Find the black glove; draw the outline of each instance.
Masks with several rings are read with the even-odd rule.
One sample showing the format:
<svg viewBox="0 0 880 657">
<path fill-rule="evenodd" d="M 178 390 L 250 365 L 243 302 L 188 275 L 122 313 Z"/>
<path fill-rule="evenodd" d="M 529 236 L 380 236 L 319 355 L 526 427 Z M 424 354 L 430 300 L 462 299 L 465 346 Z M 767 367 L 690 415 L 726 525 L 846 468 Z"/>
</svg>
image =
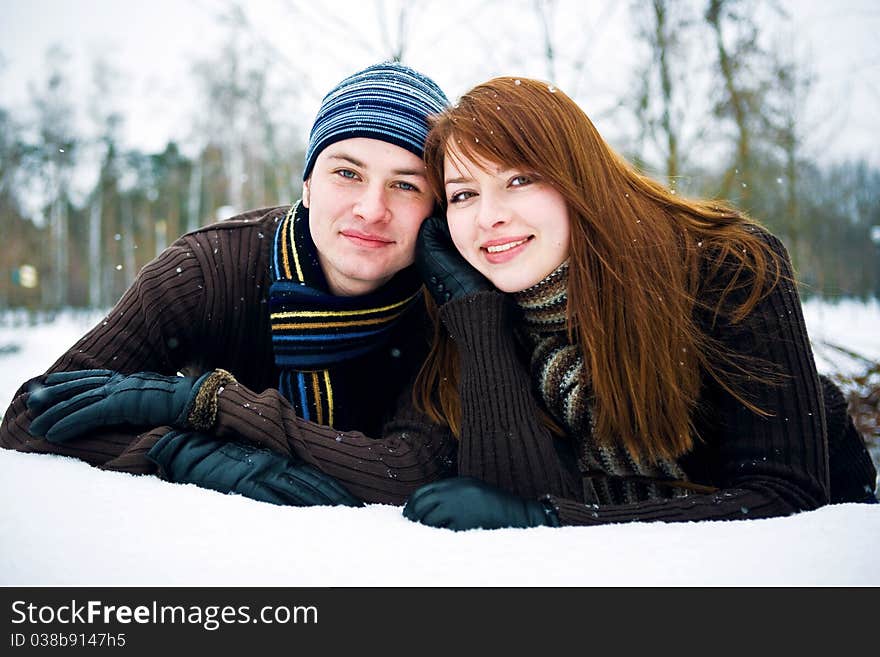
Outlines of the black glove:
<svg viewBox="0 0 880 657">
<path fill-rule="evenodd" d="M 46 378 L 44 387 L 33 390 L 27 400 L 27 407 L 37 415 L 30 425 L 29 432 L 35 436 L 43 436 L 51 442 L 61 443 L 100 427 L 123 424 L 152 427 L 170 425 L 184 428 L 200 386 L 210 373 L 199 378 L 191 377 L 165 376 L 147 372 L 125 375 L 108 370 L 85 370 L 52 373 Z"/>
<path fill-rule="evenodd" d="M 410 520 L 432 526 L 460 530 L 479 528 L 492 529 L 511 527 L 525 528 L 545 525 L 558 527 L 560 523 L 557 515 L 550 505 L 541 501 L 523 499 L 480 480 L 468 477 L 460 477 L 441 480 L 421 487 L 411 495 L 404 508 L 403 515 Z"/>
<path fill-rule="evenodd" d="M 420 227 L 416 244 L 415 265 L 422 279 L 439 307 L 450 300 L 460 298 L 476 292 L 495 289 L 490 282 L 464 259 L 454 246 L 445 218 L 433 216 L 425 220 Z"/>
<path fill-rule="evenodd" d="M 224 493 L 236 493 L 252 499 L 279 505 L 302 506 L 330 505 L 363 506 L 363 502 L 351 495 L 337 480 L 313 467 L 276 453 L 247 443 L 222 441 L 197 432 L 170 431 L 147 452 L 147 458 L 158 465 L 168 481 L 179 483 L 189 483 Z"/>
</svg>

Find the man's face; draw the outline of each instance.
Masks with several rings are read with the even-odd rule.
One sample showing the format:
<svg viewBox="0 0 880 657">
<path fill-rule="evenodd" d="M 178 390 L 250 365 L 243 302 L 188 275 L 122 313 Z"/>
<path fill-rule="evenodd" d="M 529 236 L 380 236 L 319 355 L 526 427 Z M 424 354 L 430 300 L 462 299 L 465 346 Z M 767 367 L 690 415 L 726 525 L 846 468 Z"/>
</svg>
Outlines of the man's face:
<svg viewBox="0 0 880 657">
<path fill-rule="evenodd" d="M 366 138 L 353 138 L 333 143 L 319 153 L 309 179 L 304 183 L 303 203 L 309 210 L 311 236 L 317 248 L 319 260 L 332 293 L 341 296 L 361 295 L 374 291 L 413 262 L 416 238 L 420 225 L 433 209 L 433 198 L 429 192 L 422 160 L 407 150 L 382 141 Z"/>
</svg>

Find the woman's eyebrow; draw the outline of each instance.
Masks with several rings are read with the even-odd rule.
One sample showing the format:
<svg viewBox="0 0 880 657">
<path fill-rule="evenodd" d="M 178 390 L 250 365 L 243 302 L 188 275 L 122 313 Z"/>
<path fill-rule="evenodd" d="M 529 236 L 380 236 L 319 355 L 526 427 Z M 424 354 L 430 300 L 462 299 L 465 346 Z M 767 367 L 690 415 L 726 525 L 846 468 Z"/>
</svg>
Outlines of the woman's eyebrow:
<svg viewBox="0 0 880 657">
<path fill-rule="evenodd" d="M 460 177 L 449 179 L 444 182 L 446 186 L 453 184 L 458 184 L 462 183 L 471 182 L 473 179 L 469 177 L 461 176 Z"/>
</svg>

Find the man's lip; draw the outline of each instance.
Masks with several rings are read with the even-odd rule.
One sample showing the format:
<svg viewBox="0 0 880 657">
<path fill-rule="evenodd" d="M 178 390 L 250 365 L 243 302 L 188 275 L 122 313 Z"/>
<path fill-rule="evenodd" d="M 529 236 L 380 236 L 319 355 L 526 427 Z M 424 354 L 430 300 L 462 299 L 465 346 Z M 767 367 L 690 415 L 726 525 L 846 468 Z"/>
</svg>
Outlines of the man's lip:
<svg viewBox="0 0 880 657">
<path fill-rule="evenodd" d="M 344 236 L 370 242 L 374 242 L 380 244 L 390 244 L 395 241 L 381 235 L 377 235 L 355 230 L 344 230 L 339 232 Z"/>
</svg>

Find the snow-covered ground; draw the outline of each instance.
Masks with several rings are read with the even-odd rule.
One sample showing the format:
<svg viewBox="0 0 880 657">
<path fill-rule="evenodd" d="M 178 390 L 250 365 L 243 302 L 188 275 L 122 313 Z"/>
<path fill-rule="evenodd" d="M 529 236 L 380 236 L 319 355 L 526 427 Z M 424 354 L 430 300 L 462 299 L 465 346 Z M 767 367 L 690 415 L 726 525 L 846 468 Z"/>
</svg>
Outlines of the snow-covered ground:
<svg viewBox="0 0 880 657">
<path fill-rule="evenodd" d="M 880 562 L 873 547 L 880 536 L 880 505 L 836 505 L 786 518 L 724 522 L 631 524 L 605 527 L 454 532 L 423 527 L 405 520 L 397 507 L 374 505 L 362 509 L 278 507 L 146 477 L 99 471 L 73 459 L 0 451 L 0 585 L 359 586 L 519 586 L 880 585 Z M 812 300 L 804 308 L 820 371 L 855 371 L 860 363 L 827 346 L 826 341 L 873 359 L 880 359 L 880 305 L 849 302 L 831 305 Z M 5 409 L 20 382 L 43 371 L 101 316 L 78 317 L 66 313 L 50 324 L 22 328 L 0 327 L 0 405 Z"/>
<path fill-rule="evenodd" d="M 852 374 L 862 372 L 866 369 L 863 361 L 848 356 L 834 347 L 839 347 L 875 362 L 880 361 L 880 301 L 875 299 L 867 303 L 851 300 L 842 300 L 833 304 L 814 298 L 804 303 L 804 316 L 813 347 L 814 354 L 819 372 L 827 374 L 837 373 Z"/>
<path fill-rule="evenodd" d="M 403 518 L 398 507 L 374 505 L 363 509 L 278 507 L 185 485 L 168 484 L 156 478 L 100 471 L 62 457 L 0 452 L 0 585 L 228 586 L 459 586 L 832 585 L 880 585 L 880 560 L 874 547 L 880 534 L 880 505 L 837 505 L 786 518 L 724 522 L 634 524 L 588 528 L 477 530 L 459 533 L 417 525 Z"/>
</svg>

